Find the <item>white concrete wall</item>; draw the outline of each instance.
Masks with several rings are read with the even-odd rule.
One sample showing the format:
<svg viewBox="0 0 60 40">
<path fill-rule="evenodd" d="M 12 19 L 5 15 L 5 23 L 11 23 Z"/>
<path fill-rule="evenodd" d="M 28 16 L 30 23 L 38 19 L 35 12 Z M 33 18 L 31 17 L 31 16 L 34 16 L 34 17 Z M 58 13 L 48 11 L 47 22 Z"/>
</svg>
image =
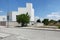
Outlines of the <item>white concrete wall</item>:
<svg viewBox="0 0 60 40">
<path fill-rule="evenodd" d="M 7 16 L 0 16 L 0 21 L 7 21 Z"/>
<path fill-rule="evenodd" d="M 23 14 L 28 12 L 28 13 L 30 17 L 30 21 L 34 21 L 34 10 L 32 4 L 33 3 L 26 3 L 26 8 L 20 8 L 22 7 L 18 8 L 18 12 L 19 14 Z"/>
<path fill-rule="evenodd" d="M 26 6 L 28 13 L 30 16 L 30 21 L 34 21 L 34 11 L 32 3 L 27 3 Z"/>
<path fill-rule="evenodd" d="M 31 12 L 31 19 L 29 20 L 34 21 L 34 9 L 32 9 Z"/>
<path fill-rule="evenodd" d="M 21 7 L 19 8 L 18 9 L 18 14 L 26 14 L 27 12 L 26 8 Z"/>
<path fill-rule="evenodd" d="M 43 27 L 45 25 L 42 23 L 36 23 L 35 22 L 34 27 Z"/>
<path fill-rule="evenodd" d="M 17 11 L 13 11 L 12 14 L 12 21 L 16 21 L 16 15 L 18 15 L 18 12 Z"/>
<path fill-rule="evenodd" d="M 13 27 L 20 26 L 22 25 L 16 22 L 12 22 L 14 21 L 10 22 L 6 22 L 6 26 L 9 27 Z"/>
<path fill-rule="evenodd" d="M 32 9 L 33 7 L 32 3 L 26 3 L 26 8 L 28 9 Z"/>
<path fill-rule="evenodd" d="M 16 21 L 16 15 L 18 15 L 18 11 L 13 11 L 7 14 L 9 17 L 9 21 Z"/>
</svg>

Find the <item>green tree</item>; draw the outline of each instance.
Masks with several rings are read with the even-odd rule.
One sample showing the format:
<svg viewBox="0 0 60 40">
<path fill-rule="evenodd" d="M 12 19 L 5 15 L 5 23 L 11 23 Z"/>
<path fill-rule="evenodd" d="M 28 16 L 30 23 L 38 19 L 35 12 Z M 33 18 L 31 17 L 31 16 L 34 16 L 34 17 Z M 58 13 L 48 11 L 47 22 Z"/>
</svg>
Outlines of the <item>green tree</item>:
<svg viewBox="0 0 60 40">
<path fill-rule="evenodd" d="M 55 22 L 55 20 L 50 20 L 50 24 L 51 23 Z"/>
<path fill-rule="evenodd" d="M 17 16 L 16 18 L 18 23 L 21 23 L 21 26 L 25 26 L 26 24 L 26 27 L 28 22 L 29 24 L 30 20 L 30 15 L 29 17 L 28 13 L 24 14 L 22 14 Z"/>
<path fill-rule="evenodd" d="M 41 23 L 40 19 L 38 19 L 37 22 L 40 23 Z"/>
<path fill-rule="evenodd" d="M 60 23 L 60 20 L 57 21 Z"/>
<path fill-rule="evenodd" d="M 54 24 L 58 22 L 54 20 L 50 20 L 49 23 L 53 23 Z"/>
<path fill-rule="evenodd" d="M 45 19 L 41 22 L 44 23 L 46 25 L 50 24 L 49 23 L 49 19 Z"/>
</svg>

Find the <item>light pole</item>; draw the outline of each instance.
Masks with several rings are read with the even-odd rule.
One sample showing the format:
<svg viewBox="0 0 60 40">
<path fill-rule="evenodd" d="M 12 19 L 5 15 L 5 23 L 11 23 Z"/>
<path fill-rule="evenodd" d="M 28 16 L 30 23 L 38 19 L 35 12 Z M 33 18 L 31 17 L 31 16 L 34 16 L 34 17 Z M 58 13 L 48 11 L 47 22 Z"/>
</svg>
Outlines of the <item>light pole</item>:
<svg viewBox="0 0 60 40">
<path fill-rule="evenodd" d="M 7 0 L 7 29 L 9 26 L 9 0 Z"/>
<path fill-rule="evenodd" d="M 9 13 L 7 13 L 7 29 L 9 26 Z"/>
</svg>

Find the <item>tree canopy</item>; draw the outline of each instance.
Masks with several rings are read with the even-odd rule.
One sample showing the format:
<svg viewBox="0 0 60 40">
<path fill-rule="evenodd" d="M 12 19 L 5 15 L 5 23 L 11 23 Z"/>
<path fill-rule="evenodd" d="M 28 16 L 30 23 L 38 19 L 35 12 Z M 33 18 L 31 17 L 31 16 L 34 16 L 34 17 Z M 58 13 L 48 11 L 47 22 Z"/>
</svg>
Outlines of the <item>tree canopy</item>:
<svg viewBox="0 0 60 40">
<path fill-rule="evenodd" d="M 57 21 L 60 23 L 60 20 Z"/>
<path fill-rule="evenodd" d="M 18 23 L 21 23 L 21 27 L 22 26 L 26 25 L 24 24 L 28 25 L 26 24 L 30 22 L 30 15 L 29 17 L 28 13 L 24 14 L 18 15 L 17 16 L 16 18 Z"/>
<path fill-rule="evenodd" d="M 45 19 L 41 22 L 44 23 L 46 25 L 50 24 L 49 23 L 49 19 Z"/>
<path fill-rule="evenodd" d="M 42 20 L 38 19 L 37 22 L 40 23 L 41 21 Z"/>
</svg>

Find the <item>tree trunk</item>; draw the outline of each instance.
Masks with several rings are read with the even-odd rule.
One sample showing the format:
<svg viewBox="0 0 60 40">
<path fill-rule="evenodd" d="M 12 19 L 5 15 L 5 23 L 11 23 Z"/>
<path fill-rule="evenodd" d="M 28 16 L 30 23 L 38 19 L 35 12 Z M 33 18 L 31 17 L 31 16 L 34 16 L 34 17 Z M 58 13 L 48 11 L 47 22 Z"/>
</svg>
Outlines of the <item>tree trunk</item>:
<svg viewBox="0 0 60 40">
<path fill-rule="evenodd" d="M 21 23 L 22 28 L 24 25 L 24 23 Z"/>
<path fill-rule="evenodd" d="M 26 25 L 27 27 L 27 22 Z"/>
</svg>

